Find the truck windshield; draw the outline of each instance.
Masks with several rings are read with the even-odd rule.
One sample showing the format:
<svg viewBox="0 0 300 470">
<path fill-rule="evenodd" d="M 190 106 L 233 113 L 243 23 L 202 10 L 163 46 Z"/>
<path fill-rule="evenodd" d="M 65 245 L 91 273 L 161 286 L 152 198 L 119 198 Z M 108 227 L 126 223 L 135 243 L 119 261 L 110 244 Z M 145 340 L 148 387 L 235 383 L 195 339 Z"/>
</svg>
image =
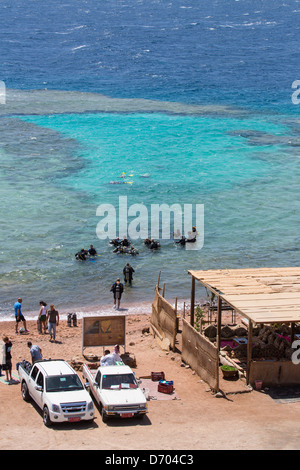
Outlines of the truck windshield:
<svg viewBox="0 0 300 470">
<path fill-rule="evenodd" d="M 82 390 L 83 386 L 79 378 L 76 374 L 64 375 L 47 377 L 46 380 L 46 391 L 49 392 L 65 391 Z"/>
<path fill-rule="evenodd" d="M 138 386 L 135 378 L 133 374 L 119 374 L 113 375 L 103 375 L 102 384 L 102 388 L 109 389 L 114 389 L 137 388 Z"/>
</svg>

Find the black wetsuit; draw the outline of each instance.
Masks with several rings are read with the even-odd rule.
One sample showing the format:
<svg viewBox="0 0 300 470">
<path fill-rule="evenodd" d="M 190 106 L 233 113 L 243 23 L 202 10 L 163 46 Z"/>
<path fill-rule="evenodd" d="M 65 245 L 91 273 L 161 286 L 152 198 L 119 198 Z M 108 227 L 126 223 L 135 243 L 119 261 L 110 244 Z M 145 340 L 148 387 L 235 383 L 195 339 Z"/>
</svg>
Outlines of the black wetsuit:
<svg viewBox="0 0 300 470">
<path fill-rule="evenodd" d="M 134 270 L 130 265 L 126 265 L 123 270 L 124 277 L 124 281 L 126 284 L 128 280 L 129 284 L 130 285 L 131 285 L 133 276 Z"/>
<path fill-rule="evenodd" d="M 124 288 L 122 283 L 118 283 L 116 282 L 112 285 L 111 290 L 113 292 L 115 300 L 116 299 L 121 299 L 121 294 L 122 296 L 123 290 Z"/>
<path fill-rule="evenodd" d="M 75 256 L 77 260 L 86 260 L 86 253 L 83 251 L 81 251 L 77 253 L 76 252 Z"/>
</svg>

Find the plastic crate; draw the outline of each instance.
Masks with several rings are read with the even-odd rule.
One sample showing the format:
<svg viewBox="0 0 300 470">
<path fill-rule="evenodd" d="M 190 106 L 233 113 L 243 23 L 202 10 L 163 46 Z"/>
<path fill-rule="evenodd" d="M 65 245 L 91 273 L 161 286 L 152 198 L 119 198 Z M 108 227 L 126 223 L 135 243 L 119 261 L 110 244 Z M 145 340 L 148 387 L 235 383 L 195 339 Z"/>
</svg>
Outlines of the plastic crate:
<svg viewBox="0 0 300 470">
<path fill-rule="evenodd" d="M 173 381 L 168 381 L 170 382 L 164 381 L 159 381 L 158 386 L 158 392 L 169 394 L 173 393 L 174 389 L 173 385 Z"/>
<path fill-rule="evenodd" d="M 164 380 L 165 379 L 165 375 L 164 372 L 151 372 L 151 380 L 154 381 Z"/>
</svg>

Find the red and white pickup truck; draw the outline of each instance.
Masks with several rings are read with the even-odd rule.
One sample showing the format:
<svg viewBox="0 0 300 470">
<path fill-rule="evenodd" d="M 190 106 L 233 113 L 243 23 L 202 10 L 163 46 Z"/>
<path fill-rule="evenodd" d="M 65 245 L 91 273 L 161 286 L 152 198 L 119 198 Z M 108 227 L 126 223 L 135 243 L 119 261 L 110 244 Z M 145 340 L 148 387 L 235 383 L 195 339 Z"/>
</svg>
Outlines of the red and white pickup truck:
<svg viewBox="0 0 300 470">
<path fill-rule="evenodd" d="M 135 417 L 142 418 L 147 412 L 147 401 L 143 392 L 140 388 L 133 372 L 129 366 L 123 365 L 101 366 L 96 369 L 92 369 L 86 364 L 84 364 L 82 374 L 84 379 L 86 379 L 86 387 L 94 397 L 100 408 L 102 418 L 105 423 L 108 418 L 115 416 L 123 418 L 128 418 Z"/>
</svg>

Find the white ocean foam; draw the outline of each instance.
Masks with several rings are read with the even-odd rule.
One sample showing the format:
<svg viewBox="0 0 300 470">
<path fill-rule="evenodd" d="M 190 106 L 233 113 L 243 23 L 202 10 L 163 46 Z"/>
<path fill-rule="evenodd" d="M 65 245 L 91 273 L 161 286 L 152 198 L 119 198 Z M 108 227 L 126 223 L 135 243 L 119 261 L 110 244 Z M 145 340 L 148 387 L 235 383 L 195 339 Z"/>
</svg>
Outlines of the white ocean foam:
<svg viewBox="0 0 300 470">
<path fill-rule="evenodd" d="M 87 45 L 82 45 L 72 48 L 72 50 L 73 52 L 87 47 Z"/>
</svg>

